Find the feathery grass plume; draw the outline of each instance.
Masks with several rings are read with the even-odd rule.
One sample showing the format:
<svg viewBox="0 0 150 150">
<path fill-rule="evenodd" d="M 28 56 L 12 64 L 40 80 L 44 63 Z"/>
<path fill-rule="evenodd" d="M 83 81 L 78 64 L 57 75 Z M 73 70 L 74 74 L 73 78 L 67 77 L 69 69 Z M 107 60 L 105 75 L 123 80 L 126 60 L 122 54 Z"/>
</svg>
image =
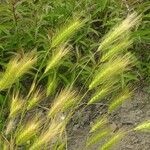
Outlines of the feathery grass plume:
<svg viewBox="0 0 150 150">
<path fill-rule="evenodd" d="M 78 30 L 84 25 L 85 21 L 81 21 L 80 19 L 76 19 L 76 20 L 71 21 L 69 25 L 68 25 L 64 28 L 57 32 L 53 39 L 52 38 L 51 48 L 52 48 L 56 47 L 65 42 L 67 42 L 65 41 L 69 38 Z"/>
<path fill-rule="evenodd" d="M 136 127 L 135 126 L 134 131 L 150 131 L 150 120 L 146 121 L 142 123 Z"/>
<path fill-rule="evenodd" d="M 67 89 L 62 90 L 58 96 L 59 97 L 56 97 L 54 101 L 48 114 L 49 117 L 52 117 L 59 112 L 61 112 L 67 109 L 65 108 L 68 108 L 68 103 L 70 107 L 70 103 L 74 102 L 76 99 L 76 92 L 70 89 L 66 88 Z"/>
<path fill-rule="evenodd" d="M 51 69 L 58 65 L 63 57 L 69 52 L 69 48 L 64 47 L 66 46 L 62 46 L 58 48 L 54 53 L 52 57 L 48 60 L 46 68 L 44 72 L 45 73 L 46 73 Z"/>
<path fill-rule="evenodd" d="M 28 100 L 27 105 L 27 110 L 29 110 L 36 106 L 41 100 L 42 102 L 42 99 L 44 99 L 43 95 L 44 97 L 44 92 L 39 89 L 37 89 L 35 93 L 34 92 Z"/>
<path fill-rule="evenodd" d="M 103 57 L 102 55 L 101 61 L 104 62 L 108 60 L 117 56 L 119 55 L 117 54 L 119 54 L 125 50 L 132 44 L 132 40 L 127 37 L 121 40 L 121 41 L 114 44 L 109 48 L 107 49 L 110 49 L 106 52 L 104 52 Z"/>
<path fill-rule="evenodd" d="M 12 60 L 8 63 L 6 71 L 3 73 L 2 72 L 2 76 L 0 80 L 0 90 L 3 90 L 8 88 L 16 81 L 17 77 L 16 76 L 16 72 L 17 72 L 19 68 L 18 67 L 17 61 L 18 60 L 14 59 Z"/>
<path fill-rule="evenodd" d="M 97 90 L 89 101 L 87 105 L 89 105 L 97 102 L 101 100 L 106 96 L 111 93 L 114 89 L 113 85 L 115 84 L 115 79 L 111 81 L 110 82 L 105 84 L 106 85 L 103 85 L 99 88 Z"/>
<path fill-rule="evenodd" d="M 120 141 L 125 135 L 125 132 L 121 131 L 123 132 L 120 131 L 119 132 L 112 136 L 108 141 L 109 142 L 107 142 L 98 149 L 101 150 L 107 150 L 111 149 L 115 144 L 116 146 L 116 143 Z"/>
<path fill-rule="evenodd" d="M 118 96 L 114 98 L 114 99 L 110 104 L 108 110 L 109 113 L 113 112 L 116 108 L 117 108 L 125 101 L 131 97 L 132 93 L 133 92 L 129 92 L 129 89 L 125 88 Z"/>
<path fill-rule="evenodd" d="M 72 110 L 77 107 L 74 107 L 77 105 L 79 100 L 80 100 L 78 94 L 77 96 L 75 92 L 74 94 L 74 97 L 71 98 L 66 101 L 66 103 L 64 103 L 62 110 L 62 112 L 65 112 L 70 110 L 74 111 Z"/>
<path fill-rule="evenodd" d="M 40 127 L 41 122 L 39 121 L 36 120 L 38 119 L 33 119 L 33 120 L 29 122 L 25 125 L 21 127 L 21 129 L 17 132 L 16 137 L 16 143 L 17 145 L 21 145 L 25 143 L 34 136 L 35 136 Z"/>
<path fill-rule="evenodd" d="M 108 129 L 104 129 L 106 130 L 98 131 L 98 133 L 96 133 L 90 137 L 87 141 L 86 145 L 87 147 L 91 146 L 95 144 L 101 140 L 109 135 L 110 131 Z"/>
<path fill-rule="evenodd" d="M 23 57 L 23 58 L 18 61 L 18 66 L 20 67 L 18 71 L 17 72 L 17 77 L 20 78 L 18 77 L 22 76 L 22 74 L 27 73 L 29 69 L 31 69 L 36 62 L 37 61 L 37 57 L 35 51 L 31 51 L 33 52 L 26 53 Z"/>
<path fill-rule="evenodd" d="M 102 116 L 102 118 L 98 118 L 91 128 L 90 133 L 94 132 L 99 129 L 104 127 L 108 122 L 108 120 L 106 116 Z"/>
<path fill-rule="evenodd" d="M 121 36 L 124 36 L 125 33 L 129 31 L 132 27 L 138 24 L 141 17 L 140 14 L 138 17 L 137 13 L 133 13 L 129 15 L 128 15 L 126 19 L 121 22 L 120 25 L 117 26 L 112 29 L 112 31 L 111 31 L 107 34 L 106 35 L 103 39 L 98 49 L 98 51 L 102 50 L 104 51 L 106 49 L 112 44 L 119 39 L 120 39 Z"/>
<path fill-rule="evenodd" d="M 32 68 L 33 64 L 35 64 L 36 60 L 36 57 L 34 53 L 32 52 L 26 54 L 22 57 L 24 58 L 19 58 L 18 56 L 10 60 L 10 61 L 7 66 L 6 71 L 2 74 L 2 78 L 0 80 L 0 90 L 3 90 L 9 88 L 14 82 L 15 84 L 15 81 L 28 71 L 28 70 Z"/>
<path fill-rule="evenodd" d="M 9 118 L 15 117 L 22 109 L 24 103 L 23 99 L 19 94 L 19 92 L 15 93 L 13 93 L 12 99 L 11 103 L 10 108 Z"/>
<path fill-rule="evenodd" d="M 114 60 L 111 60 L 105 64 L 101 66 L 98 72 L 97 72 L 93 78 L 93 79 L 90 84 L 89 86 L 89 90 L 90 90 L 96 87 L 101 84 L 102 84 L 111 79 L 112 79 L 118 75 L 122 73 L 126 70 L 130 68 L 127 66 L 131 65 L 132 61 L 131 56 L 133 56 L 129 53 L 128 53 L 122 57 L 118 57 Z"/>
<path fill-rule="evenodd" d="M 40 149 L 41 146 L 48 143 L 49 142 L 54 138 L 59 135 L 61 135 L 65 128 L 65 121 L 60 121 L 62 122 L 53 120 L 52 121 L 48 130 L 47 130 L 38 137 L 33 144 L 29 149 L 30 150 L 35 150 Z"/>
</svg>

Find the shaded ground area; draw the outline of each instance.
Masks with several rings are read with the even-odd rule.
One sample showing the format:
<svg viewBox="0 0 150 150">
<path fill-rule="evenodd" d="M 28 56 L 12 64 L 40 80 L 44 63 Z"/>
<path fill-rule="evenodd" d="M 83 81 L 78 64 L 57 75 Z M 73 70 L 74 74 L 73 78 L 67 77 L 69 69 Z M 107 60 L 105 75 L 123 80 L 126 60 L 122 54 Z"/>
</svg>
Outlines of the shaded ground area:
<svg viewBox="0 0 150 150">
<path fill-rule="evenodd" d="M 135 91 L 135 93 L 132 99 L 123 104 L 121 108 L 113 114 L 110 117 L 112 127 L 114 130 L 118 129 L 122 129 L 129 130 L 136 126 L 137 125 L 142 122 L 150 119 L 150 95 L 140 88 L 139 90 Z M 73 126 L 73 131 L 69 132 L 68 139 L 69 139 L 68 146 L 68 150 L 85 150 L 85 142 L 87 138 L 87 135 L 89 130 L 90 124 L 97 115 L 100 115 L 105 113 L 105 109 L 106 107 L 101 104 L 100 104 L 96 106 L 93 106 L 84 111 L 82 117 L 81 115 L 80 120 L 73 119 L 71 123 L 71 126 Z M 114 149 L 115 150 L 150 150 L 150 133 L 138 133 L 132 132 L 126 136 Z M 99 147 L 101 143 L 100 143 L 94 147 L 89 149 L 90 150 L 95 150 Z M 80 111 L 75 114 L 78 116 L 82 114 L 79 114 Z"/>
</svg>

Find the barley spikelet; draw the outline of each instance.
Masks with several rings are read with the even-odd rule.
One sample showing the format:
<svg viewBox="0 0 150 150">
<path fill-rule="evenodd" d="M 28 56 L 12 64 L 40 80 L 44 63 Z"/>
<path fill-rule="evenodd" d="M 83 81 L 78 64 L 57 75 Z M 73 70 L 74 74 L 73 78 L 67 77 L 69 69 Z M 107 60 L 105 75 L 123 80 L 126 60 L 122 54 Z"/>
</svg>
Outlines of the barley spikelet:
<svg viewBox="0 0 150 150">
<path fill-rule="evenodd" d="M 36 63 L 37 59 L 35 52 L 33 51 L 34 52 L 26 53 L 23 57 L 23 58 L 18 61 L 18 67 L 19 67 L 17 72 L 17 76 L 18 78 L 23 75 L 23 74 L 28 72 L 28 70 L 32 68 L 35 63 Z"/>
<path fill-rule="evenodd" d="M 75 94 L 77 93 L 74 93 L 74 97 L 71 98 L 66 101 L 63 106 L 62 111 L 63 112 L 69 111 L 69 110 L 73 111 L 73 110 L 78 103 L 79 97 Z"/>
<path fill-rule="evenodd" d="M 15 68 L 19 67 L 17 65 L 17 61 L 15 60 L 11 60 L 8 64 L 5 72 L 3 73 L 2 74 L 2 78 L 0 80 L 0 90 L 3 90 L 8 88 L 15 82 L 16 78 L 16 73 L 17 69 Z"/>
<path fill-rule="evenodd" d="M 110 81 L 110 83 L 106 83 L 106 84 L 101 86 L 94 94 L 90 100 L 89 99 L 88 105 L 98 102 L 104 98 L 106 96 L 111 93 L 114 89 L 113 85 L 114 83 Z M 112 80 L 115 81 L 115 80 L 116 79 Z"/>
<path fill-rule="evenodd" d="M 133 129 L 136 131 L 150 131 L 150 120 L 146 121 L 142 123 Z"/>
<path fill-rule="evenodd" d="M 90 90 L 96 87 L 101 84 L 102 84 L 111 79 L 112 79 L 118 75 L 122 73 L 126 70 L 130 68 L 127 67 L 131 64 L 131 56 L 129 53 L 125 55 L 121 58 L 121 57 L 116 58 L 115 60 L 111 60 L 107 63 L 102 66 L 96 74 L 93 79 L 89 86 L 89 88 Z"/>
<path fill-rule="evenodd" d="M 117 41 L 121 36 L 125 36 L 123 35 L 130 30 L 131 30 L 132 27 L 136 25 L 137 25 L 137 24 L 139 21 L 141 17 L 136 14 L 138 13 L 133 13 L 129 15 L 129 17 L 128 15 L 126 19 L 121 22 L 121 24 L 116 27 L 112 28 L 114 29 L 108 33 L 103 39 L 98 49 L 98 51 L 101 50 L 107 49 L 109 46 L 110 45 L 115 41 Z"/>
<path fill-rule="evenodd" d="M 44 73 L 46 73 L 50 70 L 58 65 L 63 57 L 69 52 L 69 49 L 64 47 L 64 46 L 61 47 L 58 49 L 56 51 L 53 55 L 50 60 L 49 59 L 45 70 Z"/>
<path fill-rule="evenodd" d="M 38 137 L 37 139 L 29 149 L 30 150 L 35 150 L 40 149 L 41 146 L 48 143 L 49 142 L 58 135 L 61 135 L 64 130 L 65 126 L 64 122 L 57 122 L 53 120 L 52 121 L 48 130 L 47 130 Z"/>
<path fill-rule="evenodd" d="M 48 114 L 49 117 L 51 117 L 58 113 L 59 112 L 63 112 L 61 111 L 66 110 L 68 104 L 74 102 L 76 97 L 76 92 L 69 89 L 64 89 L 58 96 L 54 101 Z"/>
<path fill-rule="evenodd" d="M 2 74 L 2 78 L 0 80 L 0 90 L 3 90 L 9 88 L 14 82 L 15 84 L 15 81 L 28 71 L 28 70 L 32 68 L 33 64 L 36 62 L 36 58 L 34 54 L 32 53 L 28 53 L 24 55 L 23 58 L 19 59 L 18 57 L 13 58 L 15 59 L 10 60 L 10 61 L 7 66 L 6 71 Z"/>
<path fill-rule="evenodd" d="M 101 117 L 103 118 L 99 118 L 96 120 L 96 124 L 95 122 L 91 128 L 90 133 L 94 132 L 99 129 L 104 127 L 108 122 L 108 120 L 106 116 Z"/>
<path fill-rule="evenodd" d="M 25 143 L 35 135 L 36 135 L 37 132 L 39 128 L 41 123 L 35 119 L 33 119 L 33 120 L 26 124 L 25 126 L 21 127 L 21 130 L 19 130 L 16 136 L 16 144 L 19 145 L 24 144 Z"/>
<path fill-rule="evenodd" d="M 103 62 L 110 60 L 111 58 L 115 58 L 116 57 L 125 50 L 132 44 L 132 40 L 130 40 L 127 38 L 123 39 L 121 39 L 123 40 L 114 44 L 114 45 L 107 49 L 109 49 L 109 50 L 103 54 L 102 58 L 101 59 L 102 63 Z"/>
<path fill-rule="evenodd" d="M 115 144 L 116 146 L 116 143 L 120 141 L 125 135 L 125 133 L 123 132 L 119 132 L 117 133 L 108 140 L 108 142 L 107 142 L 103 145 L 101 145 L 103 146 L 98 149 L 100 150 L 107 150 L 111 149 Z"/>
<path fill-rule="evenodd" d="M 19 92 L 15 93 L 13 93 L 12 99 L 10 107 L 10 111 L 9 115 L 10 119 L 11 117 L 15 117 L 22 109 L 24 102 L 22 97 L 20 95 L 19 97 Z"/>
<path fill-rule="evenodd" d="M 110 131 L 108 130 L 103 130 L 101 131 L 100 131 L 94 135 L 91 136 L 88 140 L 86 146 L 88 147 L 95 144 L 104 138 L 105 138 L 109 135 Z"/>
<path fill-rule="evenodd" d="M 58 32 L 54 37 L 52 40 L 51 48 L 52 46 L 52 48 L 58 46 L 63 43 L 66 42 L 67 39 L 71 37 L 71 35 L 72 35 L 79 29 L 83 26 L 84 23 L 85 22 L 78 19 L 76 20 L 74 20 L 68 25 L 63 29 L 59 31 Z"/>
<path fill-rule="evenodd" d="M 126 90 L 122 91 L 122 93 L 118 96 L 115 98 L 114 99 L 110 104 L 108 109 L 109 113 L 110 113 L 120 106 L 122 103 L 131 97 L 131 91 L 130 93 L 128 89 L 124 89 Z"/>
<path fill-rule="evenodd" d="M 33 92 L 33 94 L 29 99 L 27 103 L 27 110 L 29 110 L 36 106 L 38 103 L 44 99 L 43 95 L 45 94 L 39 89 L 38 88 L 34 94 Z"/>
</svg>

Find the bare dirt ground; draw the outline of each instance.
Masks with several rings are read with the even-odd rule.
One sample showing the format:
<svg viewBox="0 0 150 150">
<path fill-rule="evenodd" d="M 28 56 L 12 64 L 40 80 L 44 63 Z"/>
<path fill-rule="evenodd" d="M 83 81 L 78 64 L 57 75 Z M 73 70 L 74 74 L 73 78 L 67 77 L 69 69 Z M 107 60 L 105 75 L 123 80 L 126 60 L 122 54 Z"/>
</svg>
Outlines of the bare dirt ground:
<svg viewBox="0 0 150 150">
<path fill-rule="evenodd" d="M 111 124 L 115 131 L 116 128 L 129 130 L 136 126 L 137 125 L 142 122 L 150 119 L 150 94 L 146 93 L 143 89 L 139 89 L 137 90 L 136 90 L 134 95 L 132 99 L 123 104 L 116 112 L 110 116 Z M 82 116 L 79 113 L 81 112 L 76 112 L 77 117 L 79 115 L 80 115 L 80 119 L 76 120 L 76 117 L 72 120 L 71 125 L 72 127 L 73 125 L 73 130 L 69 131 L 68 134 L 68 150 L 86 150 L 85 146 L 88 133 L 90 126 L 90 124 L 98 115 L 105 114 L 105 106 L 102 106 L 102 104 L 98 104 L 100 105 L 90 107 L 83 112 Z M 117 144 L 114 150 L 150 150 L 150 133 L 141 133 L 130 132 L 121 142 Z M 91 148 L 87 150 L 97 150 L 97 148 L 102 144 L 100 143 Z"/>
</svg>

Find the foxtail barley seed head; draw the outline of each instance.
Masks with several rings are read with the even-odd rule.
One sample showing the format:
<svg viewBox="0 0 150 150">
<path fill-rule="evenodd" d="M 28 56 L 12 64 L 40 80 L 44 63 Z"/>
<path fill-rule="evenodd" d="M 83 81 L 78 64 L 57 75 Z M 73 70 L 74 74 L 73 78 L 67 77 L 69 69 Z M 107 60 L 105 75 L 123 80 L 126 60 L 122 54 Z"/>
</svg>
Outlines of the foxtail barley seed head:
<svg viewBox="0 0 150 150">
<path fill-rule="evenodd" d="M 47 130 L 38 137 L 37 139 L 29 149 L 30 150 L 35 150 L 39 149 L 42 145 L 46 144 L 52 140 L 54 138 L 56 137 L 54 136 L 61 135 L 65 128 L 65 125 L 63 121 L 61 122 L 57 122 L 53 120 L 52 121 L 48 130 Z"/>
<path fill-rule="evenodd" d="M 63 29 L 59 31 L 58 30 L 58 34 L 57 32 L 56 34 L 52 40 L 51 48 L 52 48 L 56 47 L 65 42 L 67 42 L 65 41 L 69 38 L 78 30 L 84 25 L 84 21 L 82 21 L 79 19 L 75 20 L 74 20 L 68 25 Z"/>
<path fill-rule="evenodd" d="M 136 14 L 138 13 L 133 13 L 129 15 L 129 17 L 128 15 L 126 19 L 121 22 L 121 24 L 116 27 L 112 28 L 114 29 L 108 33 L 103 39 L 98 49 L 98 51 L 103 50 L 109 47 L 109 45 L 113 44 L 113 42 L 118 40 L 121 36 L 125 36 L 123 35 L 130 30 L 131 30 L 131 28 L 139 23 L 139 21 L 141 17 Z"/>
<path fill-rule="evenodd" d="M 89 86 L 89 90 L 90 90 L 98 86 L 99 85 L 104 83 L 109 80 L 114 79 L 114 77 L 115 77 L 122 73 L 126 70 L 129 69 L 129 65 L 132 63 L 131 59 L 131 55 L 129 54 L 124 55 L 123 57 L 119 57 L 114 60 L 111 60 L 102 66 L 99 70 L 95 75 L 93 78 L 93 79 Z"/>
<path fill-rule="evenodd" d="M 99 129 L 103 128 L 108 122 L 108 120 L 106 116 L 102 116 L 101 118 L 98 118 L 91 128 L 90 133 L 97 131 Z"/>
<path fill-rule="evenodd" d="M 57 52 L 54 52 L 54 53 L 50 60 L 49 59 L 45 70 L 44 73 L 46 73 L 50 70 L 57 66 L 60 62 L 63 57 L 69 52 L 69 49 L 64 47 L 63 45 L 61 48 L 60 46 L 60 48 L 55 51 Z"/>
<path fill-rule="evenodd" d="M 105 84 L 106 85 L 103 85 L 97 89 L 97 90 L 89 101 L 87 105 L 89 105 L 100 101 L 112 92 L 113 92 L 115 88 L 114 84 L 115 84 L 114 80 L 115 82 L 115 79 L 111 81 L 110 82 Z"/>
<path fill-rule="evenodd" d="M 38 103 L 44 99 L 43 95 L 45 94 L 39 89 L 37 89 L 37 91 L 30 96 L 27 103 L 27 110 L 29 110 L 36 106 Z"/>
<path fill-rule="evenodd" d="M 67 109 L 69 104 L 70 107 L 70 104 L 74 102 L 76 98 L 76 92 L 71 90 L 72 89 L 65 89 L 57 96 L 59 97 L 56 97 L 54 101 L 48 114 L 49 117 L 51 117 L 60 112 L 62 112 L 62 111 Z"/>
<path fill-rule="evenodd" d="M 2 78 L 0 80 L 0 90 L 3 90 L 8 88 L 19 78 L 24 74 L 27 73 L 28 70 L 32 68 L 33 64 L 35 64 L 36 60 L 36 57 L 34 53 L 32 52 L 33 53 L 28 53 L 23 56 L 23 58 L 19 59 L 20 58 L 16 57 L 13 59 L 11 59 L 7 66 L 6 71 L 2 74 Z"/>
<path fill-rule="evenodd" d="M 91 146 L 95 144 L 104 138 L 105 138 L 109 135 L 110 131 L 107 129 L 99 131 L 98 132 L 94 134 L 87 140 L 87 144 L 86 145 L 87 147 Z"/>
<path fill-rule="evenodd" d="M 112 146 L 113 146 L 118 142 L 125 136 L 125 132 L 122 132 L 120 131 L 114 135 L 103 145 L 98 149 L 101 150 L 108 150 L 112 148 Z"/>
<path fill-rule="evenodd" d="M 116 57 L 123 52 L 132 44 L 132 40 L 130 40 L 126 38 L 122 40 L 123 41 L 118 42 L 110 47 L 111 48 L 108 48 L 107 52 L 104 52 L 103 57 L 102 55 L 101 61 L 104 62 Z"/>
<path fill-rule="evenodd" d="M 13 93 L 12 99 L 10 107 L 10 111 L 9 116 L 11 118 L 17 115 L 22 109 L 24 102 L 22 97 L 20 95 L 19 97 L 19 92 L 15 93 Z"/>
<path fill-rule="evenodd" d="M 130 93 L 128 89 L 124 89 L 126 90 L 122 91 L 122 93 L 116 97 L 114 99 L 110 104 L 108 109 L 109 113 L 110 113 L 120 106 L 124 101 L 128 100 L 131 96 L 132 92 L 131 91 Z"/>
<path fill-rule="evenodd" d="M 31 138 L 35 135 L 36 135 L 36 134 L 40 127 L 40 123 L 41 124 L 39 120 L 38 122 L 36 118 L 34 121 L 34 119 L 28 123 L 24 126 L 22 126 L 21 130 L 17 133 L 16 138 L 16 143 L 17 145 L 21 145 L 25 143 Z"/>
</svg>

